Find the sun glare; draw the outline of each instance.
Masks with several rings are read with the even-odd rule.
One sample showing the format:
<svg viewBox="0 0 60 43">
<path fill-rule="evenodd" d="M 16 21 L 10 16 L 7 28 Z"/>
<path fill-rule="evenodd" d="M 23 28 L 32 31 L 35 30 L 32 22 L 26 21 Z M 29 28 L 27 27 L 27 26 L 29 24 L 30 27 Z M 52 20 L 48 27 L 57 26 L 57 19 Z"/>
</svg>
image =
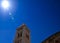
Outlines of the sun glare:
<svg viewBox="0 0 60 43">
<path fill-rule="evenodd" d="M 8 9 L 9 7 L 10 6 L 8 1 L 7 0 L 3 0 L 5 1 L 2 1 L 2 6 L 4 9 Z"/>
</svg>

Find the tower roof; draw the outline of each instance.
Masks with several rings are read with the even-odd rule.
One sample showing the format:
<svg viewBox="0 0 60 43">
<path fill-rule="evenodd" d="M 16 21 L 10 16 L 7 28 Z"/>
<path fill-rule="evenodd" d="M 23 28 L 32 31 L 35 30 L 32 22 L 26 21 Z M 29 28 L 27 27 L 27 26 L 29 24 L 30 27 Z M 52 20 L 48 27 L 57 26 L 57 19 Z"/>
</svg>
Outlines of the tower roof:
<svg viewBox="0 0 60 43">
<path fill-rule="evenodd" d="M 23 24 L 16 29 L 18 30 L 25 29 L 30 32 L 30 31 L 26 25 L 24 24 Z"/>
</svg>

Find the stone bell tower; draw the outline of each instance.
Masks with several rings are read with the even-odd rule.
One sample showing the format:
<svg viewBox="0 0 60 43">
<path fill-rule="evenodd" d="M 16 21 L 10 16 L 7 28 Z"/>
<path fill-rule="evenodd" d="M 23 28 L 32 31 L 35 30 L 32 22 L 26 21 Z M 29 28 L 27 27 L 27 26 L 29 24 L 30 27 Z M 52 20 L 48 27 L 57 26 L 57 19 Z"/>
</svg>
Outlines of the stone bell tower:
<svg viewBox="0 0 60 43">
<path fill-rule="evenodd" d="M 23 26 L 17 28 L 16 33 L 16 34 L 15 38 L 14 43 L 30 43 L 30 32 L 28 28 L 27 28 L 25 24 L 21 25 Z"/>
</svg>

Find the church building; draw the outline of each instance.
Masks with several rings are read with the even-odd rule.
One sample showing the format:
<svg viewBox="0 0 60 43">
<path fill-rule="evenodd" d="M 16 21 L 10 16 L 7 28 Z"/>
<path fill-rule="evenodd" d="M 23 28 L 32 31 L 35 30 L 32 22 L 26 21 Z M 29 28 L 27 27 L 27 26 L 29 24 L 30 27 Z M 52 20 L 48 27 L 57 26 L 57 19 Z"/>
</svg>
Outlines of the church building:
<svg viewBox="0 0 60 43">
<path fill-rule="evenodd" d="M 43 43 L 60 43 L 60 32 L 56 32 L 56 33 L 52 35 L 42 42 Z"/>
<path fill-rule="evenodd" d="M 16 33 L 14 41 L 14 43 L 30 43 L 30 31 L 24 23 L 23 25 L 22 25 L 16 29 Z M 52 35 L 43 41 L 42 43 L 60 43 L 60 32 L 56 32 L 56 33 Z"/>
</svg>

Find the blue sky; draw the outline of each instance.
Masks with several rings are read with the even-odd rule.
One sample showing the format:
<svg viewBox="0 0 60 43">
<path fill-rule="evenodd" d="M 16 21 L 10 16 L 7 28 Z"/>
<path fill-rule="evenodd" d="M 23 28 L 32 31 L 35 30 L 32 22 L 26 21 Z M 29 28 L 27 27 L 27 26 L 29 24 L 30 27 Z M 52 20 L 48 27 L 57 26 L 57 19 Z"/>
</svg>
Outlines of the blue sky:
<svg viewBox="0 0 60 43">
<path fill-rule="evenodd" d="M 16 31 L 17 27 L 23 24 L 24 23 L 27 25 L 31 32 L 31 43 L 40 43 L 48 37 L 53 34 L 59 31 L 60 31 L 60 0 L 9 0 L 9 1 L 11 5 L 11 7 L 8 12 L 6 9 L 6 11 L 1 8 L 1 5 L 0 8 L 0 43 L 13 43 L 13 41 Z M 11 19 L 11 16 L 9 16 L 9 12 L 11 12 L 12 16 L 13 18 L 14 16 L 14 20 Z M 1 4 L 1 0 L 0 1 L 0 6 Z"/>
</svg>

